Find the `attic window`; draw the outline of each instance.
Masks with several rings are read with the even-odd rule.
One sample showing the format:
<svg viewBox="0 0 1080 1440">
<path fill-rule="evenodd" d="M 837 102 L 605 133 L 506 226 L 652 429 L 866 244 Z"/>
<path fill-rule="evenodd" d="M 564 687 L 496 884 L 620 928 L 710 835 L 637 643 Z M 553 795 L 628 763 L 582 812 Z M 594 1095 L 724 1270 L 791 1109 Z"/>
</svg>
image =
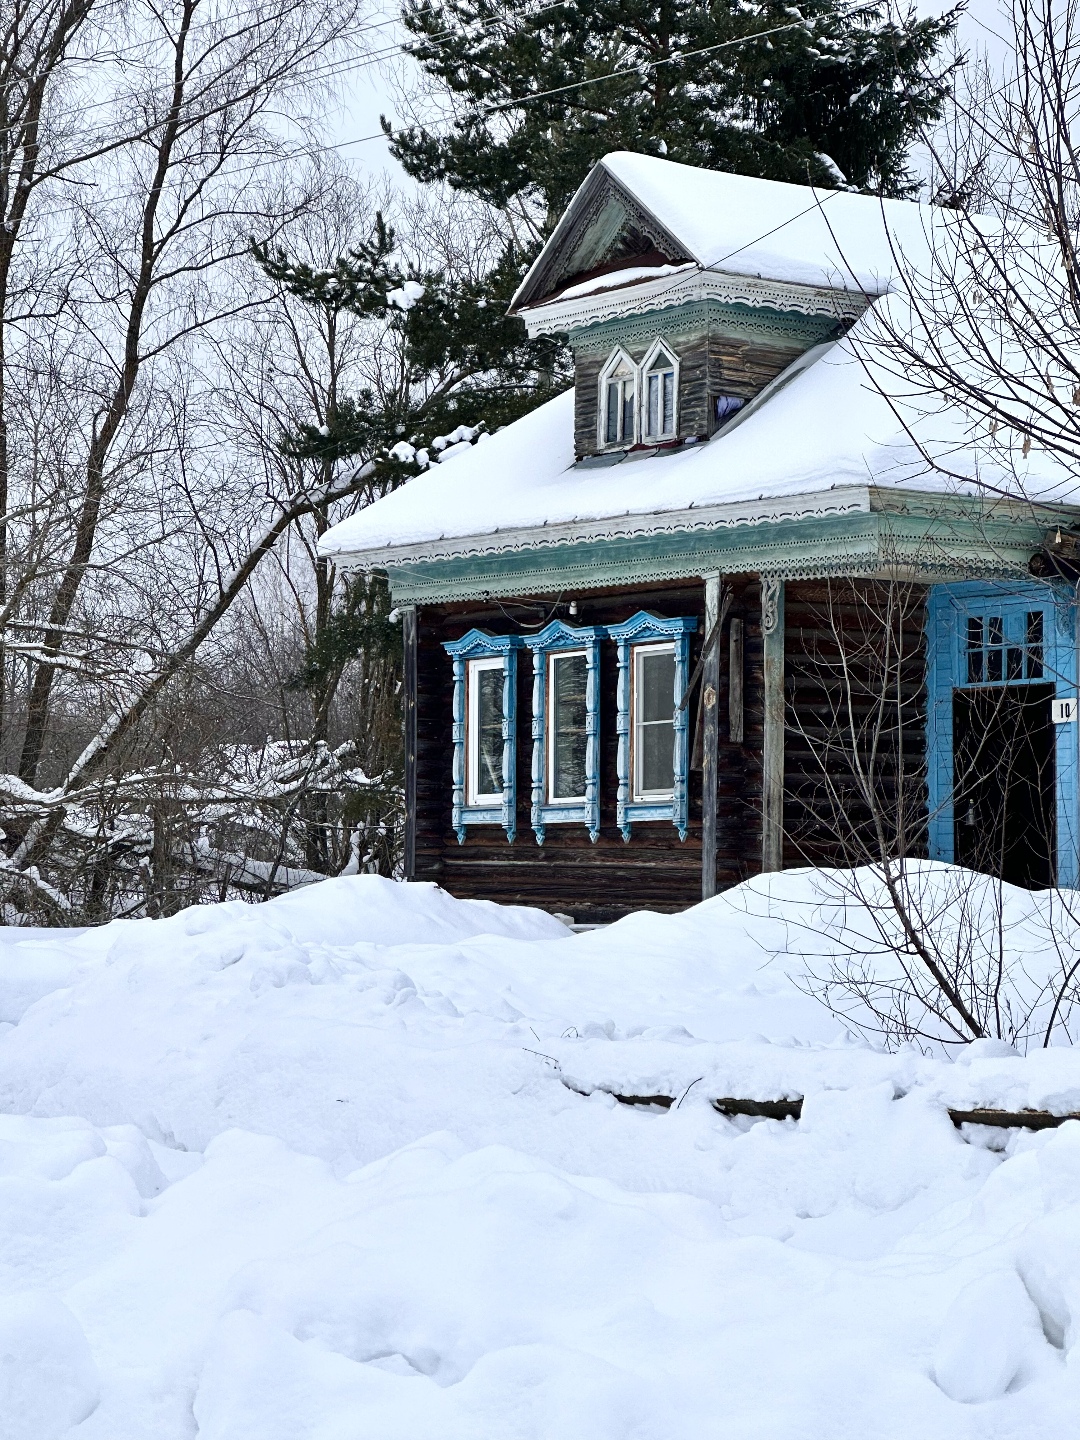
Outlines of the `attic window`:
<svg viewBox="0 0 1080 1440">
<path fill-rule="evenodd" d="M 637 375 L 633 364 L 623 351 L 617 351 L 610 359 L 601 376 L 601 444 L 606 445 L 633 445 L 636 439 Z"/>
<path fill-rule="evenodd" d="M 644 416 L 644 433 L 646 438 L 656 440 L 675 437 L 676 363 L 664 348 L 659 348 L 647 363 L 645 375 Z"/>
</svg>

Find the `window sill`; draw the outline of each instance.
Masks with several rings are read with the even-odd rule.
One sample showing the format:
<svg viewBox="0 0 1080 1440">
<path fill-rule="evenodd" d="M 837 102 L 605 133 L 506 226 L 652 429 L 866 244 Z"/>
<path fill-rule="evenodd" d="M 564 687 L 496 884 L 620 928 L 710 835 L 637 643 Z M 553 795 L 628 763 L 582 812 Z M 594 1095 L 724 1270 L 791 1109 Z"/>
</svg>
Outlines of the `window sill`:
<svg viewBox="0 0 1080 1440">
<path fill-rule="evenodd" d="M 642 823 L 652 821 L 662 821 L 671 823 L 675 820 L 674 801 L 670 798 L 663 801 L 645 801 L 637 800 L 628 802 L 622 807 L 621 826 L 624 842 L 628 843 L 631 837 L 631 826 L 636 823 Z M 686 840 L 686 830 L 680 826 L 680 840 Z"/>
<path fill-rule="evenodd" d="M 546 826 L 555 824 L 582 825 L 588 828 L 590 840 L 595 844 L 599 835 L 599 823 L 598 806 L 592 808 L 584 801 L 574 803 L 556 802 L 534 807 L 532 818 L 532 825 L 538 846 L 544 844 Z"/>
<path fill-rule="evenodd" d="M 506 829 L 506 812 L 504 804 L 501 800 L 491 804 L 479 804 L 463 806 L 456 820 L 455 831 L 459 844 L 464 844 L 467 826 L 494 825 Z M 507 830 L 507 840 L 512 844 L 514 837 L 513 830 Z"/>
</svg>

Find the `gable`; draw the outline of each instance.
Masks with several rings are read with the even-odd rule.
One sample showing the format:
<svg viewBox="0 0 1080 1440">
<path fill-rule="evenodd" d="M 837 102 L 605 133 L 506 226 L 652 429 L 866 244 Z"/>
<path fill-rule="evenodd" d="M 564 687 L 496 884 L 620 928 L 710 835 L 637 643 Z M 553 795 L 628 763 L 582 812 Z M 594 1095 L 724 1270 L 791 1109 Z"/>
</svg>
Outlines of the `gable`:
<svg viewBox="0 0 1080 1440">
<path fill-rule="evenodd" d="M 531 270 L 510 307 L 513 314 L 525 307 L 540 304 L 572 285 L 596 276 L 639 265 L 655 267 L 688 263 L 694 260 L 683 244 L 642 205 L 602 164 L 595 166 L 575 196 L 536 265 Z"/>
</svg>

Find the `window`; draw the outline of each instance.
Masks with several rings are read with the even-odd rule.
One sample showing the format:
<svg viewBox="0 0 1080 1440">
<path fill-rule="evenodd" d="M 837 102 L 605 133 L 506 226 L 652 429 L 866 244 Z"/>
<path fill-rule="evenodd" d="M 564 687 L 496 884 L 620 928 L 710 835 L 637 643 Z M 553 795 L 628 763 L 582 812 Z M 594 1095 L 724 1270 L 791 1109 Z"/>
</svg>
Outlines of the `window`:
<svg viewBox="0 0 1080 1440">
<path fill-rule="evenodd" d="M 630 445 L 635 441 L 636 387 L 637 379 L 633 364 L 624 356 L 618 356 L 613 368 L 606 373 L 603 390 L 603 445 L 621 444 Z"/>
<path fill-rule="evenodd" d="M 648 364 L 645 375 L 644 420 L 644 436 L 649 439 L 660 439 L 673 438 L 675 434 L 675 390 L 676 384 L 675 363 L 664 349 L 659 349 Z"/>
<path fill-rule="evenodd" d="M 493 636 L 475 628 L 459 640 L 443 645 L 453 662 L 453 780 L 452 821 L 459 843 L 464 843 L 469 824 L 501 824 L 512 843 L 516 833 L 516 714 L 517 652 L 524 643 L 518 636 Z"/>
<path fill-rule="evenodd" d="M 533 658 L 532 728 L 533 741 L 531 822 L 538 844 L 544 844 L 547 825 L 576 823 L 585 825 L 593 842 L 599 837 L 599 684 L 600 644 L 606 633 L 602 627 L 571 627 L 557 620 L 524 641 Z"/>
<path fill-rule="evenodd" d="M 468 691 L 467 730 L 468 804 L 501 803 L 503 788 L 503 702 L 504 668 L 502 658 L 470 660 L 467 667 L 467 687 Z"/>
<path fill-rule="evenodd" d="M 619 740 L 617 818 L 624 840 L 629 841 L 635 821 L 670 820 L 684 841 L 688 832 L 688 708 L 679 706 L 689 681 L 690 637 L 698 622 L 692 617 L 663 618 L 641 611 L 625 622 L 607 629 L 618 650 L 617 720 Z"/>
<path fill-rule="evenodd" d="M 632 757 L 633 795 L 635 800 L 670 799 L 674 789 L 674 714 L 679 697 L 675 697 L 676 667 L 674 645 L 650 645 L 633 647 L 633 690 L 632 699 L 633 753 Z"/>
<path fill-rule="evenodd" d="M 550 805 L 584 800 L 586 787 L 587 708 L 587 655 L 585 651 L 548 655 L 548 741 L 547 800 Z"/>
<path fill-rule="evenodd" d="M 966 683 L 970 685 L 1011 683 L 1044 679 L 1044 619 L 1042 610 L 1012 610 L 1011 613 L 967 615 L 965 631 Z"/>
</svg>

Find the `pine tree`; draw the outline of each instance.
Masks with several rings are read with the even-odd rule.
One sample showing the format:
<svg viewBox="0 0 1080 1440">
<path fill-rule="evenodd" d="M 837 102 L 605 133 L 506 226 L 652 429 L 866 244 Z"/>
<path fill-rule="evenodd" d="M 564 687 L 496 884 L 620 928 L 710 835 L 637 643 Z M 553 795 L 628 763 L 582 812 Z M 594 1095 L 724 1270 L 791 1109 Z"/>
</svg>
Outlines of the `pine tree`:
<svg viewBox="0 0 1080 1440">
<path fill-rule="evenodd" d="M 369 240 L 338 259 L 334 267 L 323 271 L 293 260 L 283 249 L 253 243 L 253 256 L 268 276 L 305 304 L 336 315 L 346 312 L 374 321 L 399 357 L 395 378 L 379 390 L 340 397 L 321 423 L 303 424 L 281 441 L 291 458 L 329 463 L 354 458 L 372 463 L 371 498 L 418 471 L 415 460 L 403 458 L 408 449 L 430 452 L 443 435 L 462 426 L 494 429 L 518 417 L 566 386 L 564 347 L 547 336 L 530 341 L 521 322 L 505 313 L 520 278 L 521 258 L 511 244 L 481 279 L 459 280 L 442 270 L 404 270 L 396 260 L 396 236 L 379 215 Z"/>
<path fill-rule="evenodd" d="M 510 248 L 482 279 L 459 281 L 442 270 L 408 271 L 397 260 L 396 236 L 379 216 L 369 238 L 323 270 L 295 259 L 283 248 L 252 242 L 252 253 L 260 268 L 286 292 L 319 313 L 321 332 L 332 334 L 346 315 L 370 322 L 372 346 L 391 358 L 380 386 L 344 396 L 334 386 L 322 413 L 293 426 L 278 440 L 283 454 L 300 465 L 317 465 L 328 485 L 338 464 L 362 466 L 369 483 L 361 499 L 371 501 L 435 463 L 448 442 L 473 439 L 514 419 L 564 387 L 567 378 L 560 344 L 546 337 L 530 342 L 521 323 L 505 314 L 521 268 Z M 289 686 L 311 698 L 313 744 L 328 740 L 330 709 L 349 663 L 363 657 L 365 688 L 361 759 L 380 783 L 366 785 L 350 800 L 344 819 L 361 830 L 387 866 L 400 847 L 403 759 L 400 719 L 401 629 L 394 621 L 385 578 L 354 576 L 343 581 L 324 560 L 316 564 L 313 627 L 305 655 Z M 313 871 L 326 869 L 327 801 L 319 794 L 306 798 L 302 814 L 307 826 L 306 863 Z M 314 517 L 321 534 L 332 517 L 322 512 Z"/>
<path fill-rule="evenodd" d="M 425 182 L 445 181 L 502 209 L 517 197 L 535 197 L 541 203 L 540 234 L 547 233 L 593 163 L 609 150 L 632 150 L 708 168 L 829 187 L 840 185 L 901 197 L 915 188 L 906 155 L 921 126 L 940 113 L 952 65 L 937 58 L 955 29 L 959 11 L 919 20 L 912 11 L 894 20 L 883 0 L 852 6 L 837 0 L 805 0 L 797 6 L 778 0 L 566 0 L 506 8 L 502 0 L 407 0 L 402 20 L 415 38 L 405 47 L 452 100 L 455 119 L 449 134 L 413 127 L 392 134 L 392 150 L 410 174 Z"/>
</svg>

